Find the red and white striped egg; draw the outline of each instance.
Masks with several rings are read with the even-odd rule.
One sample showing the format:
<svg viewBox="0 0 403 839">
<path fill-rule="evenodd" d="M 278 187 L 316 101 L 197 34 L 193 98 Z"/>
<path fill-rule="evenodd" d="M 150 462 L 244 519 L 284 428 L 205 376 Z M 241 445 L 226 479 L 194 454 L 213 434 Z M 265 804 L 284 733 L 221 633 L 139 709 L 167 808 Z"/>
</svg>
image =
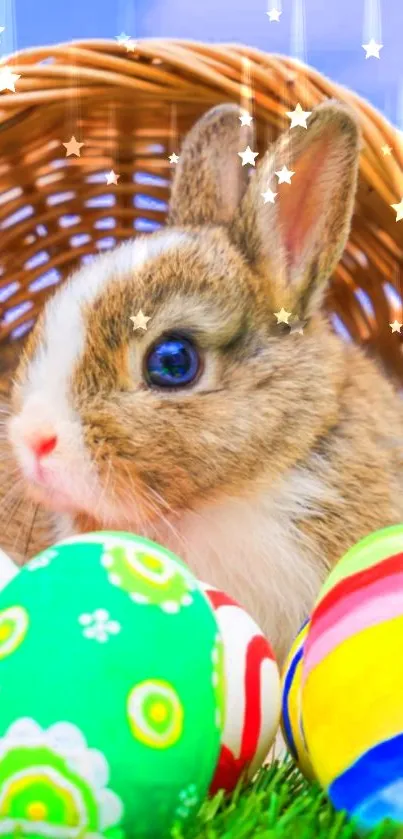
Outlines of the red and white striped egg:
<svg viewBox="0 0 403 839">
<path fill-rule="evenodd" d="M 281 703 L 280 674 L 271 646 L 256 623 L 242 607 L 225 593 L 209 585 L 200 583 L 214 612 L 222 640 L 224 653 L 225 693 L 225 722 L 221 740 L 221 747 L 218 764 L 209 792 L 213 794 L 219 789 L 233 791 L 242 773 L 250 779 L 263 763 L 272 745 L 279 726 Z"/>
</svg>

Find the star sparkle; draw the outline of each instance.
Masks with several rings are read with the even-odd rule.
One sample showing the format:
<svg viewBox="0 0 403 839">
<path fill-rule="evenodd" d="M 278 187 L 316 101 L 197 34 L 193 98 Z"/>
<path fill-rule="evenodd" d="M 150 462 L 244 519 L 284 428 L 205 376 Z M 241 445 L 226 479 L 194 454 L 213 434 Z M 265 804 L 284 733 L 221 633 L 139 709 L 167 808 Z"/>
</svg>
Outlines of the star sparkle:
<svg viewBox="0 0 403 839">
<path fill-rule="evenodd" d="M 133 332 L 137 329 L 147 330 L 147 324 L 151 317 L 143 315 L 143 313 L 141 309 L 136 316 L 131 316 L 130 319 L 133 324 Z"/>
<path fill-rule="evenodd" d="M 134 52 L 136 49 L 138 44 L 137 40 L 133 38 L 129 35 L 123 32 L 119 35 L 115 37 L 119 45 L 124 46 L 128 52 Z"/>
<path fill-rule="evenodd" d="M 301 321 L 300 319 L 296 318 L 290 325 L 289 323 L 290 329 L 290 334 L 297 334 L 304 335 L 303 331 L 305 326 L 306 326 L 306 321 Z"/>
<path fill-rule="evenodd" d="M 396 222 L 398 222 L 403 219 L 403 196 L 401 200 L 399 203 L 389 205 L 396 211 Z"/>
<path fill-rule="evenodd" d="M 241 158 L 242 162 L 242 166 L 249 164 L 255 167 L 255 159 L 259 154 L 252 151 L 249 144 L 244 152 L 239 152 L 238 154 Z"/>
<path fill-rule="evenodd" d="M 74 155 L 80 157 L 81 155 L 81 149 L 85 144 L 77 141 L 74 134 L 69 141 L 62 144 L 66 149 L 66 156 Z"/>
<path fill-rule="evenodd" d="M 379 59 L 380 57 L 379 53 L 383 46 L 384 45 L 377 43 L 372 37 L 369 42 L 361 47 L 366 50 L 365 58 L 374 57 Z"/>
<path fill-rule="evenodd" d="M 270 22 L 278 22 L 280 21 L 281 11 L 275 8 L 272 9 L 266 12 Z"/>
<path fill-rule="evenodd" d="M 392 148 L 387 144 L 386 144 L 381 147 L 381 150 L 384 156 L 388 156 L 392 154 Z"/>
<path fill-rule="evenodd" d="M 264 200 L 264 204 L 270 203 L 274 204 L 275 203 L 275 199 L 278 194 L 279 193 L 273 192 L 269 187 L 266 192 L 262 193 L 261 194 Z"/>
<path fill-rule="evenodd" d="M 117 185 L 120 175 L 116 174 L 112 169 L 106 176 L 106 181 L 107 185 Z"/>
<path fill-rule="evenodd" d="M 400 334 L 400 330 L 401 330 L 403 324 L 396 320 L 394 322 L 389 324 L 391 329 L 392 333 L 397 332 Z"/>
<path fill-rule="evenodd" d="M 285 113 L 291 119 L 290 129 L 294 128 L 299 126 L 307 129 L 307 120 L 312 112 L 304 111 L 298 102 L 294 111 Z"/>
<path fill-rule="evenodd" d="M 252 115 L 247 112 L 248 111 L 243 111 L 239 118 L 241 122 L 241 126 L 250 126 L 253 119 Z"/>
<path fill-rule="evenodd" d="M 274 172 L 278 179 L 278 184 L 286 183 L 291 184 L 291 179 L 295 172 L 287 168 L 284 164 L 281 170 Z"/>
<path fill-rule="evenodd" d="M 119 35 L 115 36 L 117 41 L 119 45 L 125 45 L 130 39 L 131 41 L 131 36 L 129 35 L 124 32 L 123 32 Z"/>
<path fill-rule="evenodd" d="M 176 153 L 172 153 L 169 157 L 169 160 L 171 164 L 177 164 L 179 161 L 179 157 Z"/>
<path fill-rule="evenodd" d="M 284 308 L 281 308 L 278 312 L 274 313 L 276 318 L 277 318 L 277 324 L 284 323 L 288 325 L 288 321 L 292 314 L 291 312 L 287 312 Z"/>
<path fill-rule="evenodd" d="M 8 90 L 15 93 L 15 85 L 17 81 L 21 78 L 21 75 L 13 73 L 10 67 L 6 66 L 0 69 L 0 91 Z"/>
</svg>

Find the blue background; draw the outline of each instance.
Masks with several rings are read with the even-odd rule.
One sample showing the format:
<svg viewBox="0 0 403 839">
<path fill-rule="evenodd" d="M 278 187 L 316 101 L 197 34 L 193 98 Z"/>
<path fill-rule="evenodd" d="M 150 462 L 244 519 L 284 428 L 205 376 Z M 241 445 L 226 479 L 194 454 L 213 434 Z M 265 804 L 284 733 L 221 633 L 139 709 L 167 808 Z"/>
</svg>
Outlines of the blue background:
<svg viewBox="0 0 403 839">
<path fill-rule="evenodd" d="M 368 98 L 403 129 L 403 0 L 290 0 L 282 0 L 280 23 L 270 23 L 265 13 L 276 0 L 0 0 L 0 24 L 6 24 L 0 47 L 3 55 L 17 49 L 72 39 L 113 38 L 123 31 L 134 37 L 179 37 L 213 41 L 234 41 L 246 43 L 268 51 L 297 55 L 335 80 L 349 86 Z M 372 36 L 383 44 L 380 61 L 374 58 L 367 59 L 361 45 Z M 297 28 L 299 39 L 295 39 L 297 10 L 303 13 L 305 34 L 301 30 L 301 23 Z"/>
</svg>

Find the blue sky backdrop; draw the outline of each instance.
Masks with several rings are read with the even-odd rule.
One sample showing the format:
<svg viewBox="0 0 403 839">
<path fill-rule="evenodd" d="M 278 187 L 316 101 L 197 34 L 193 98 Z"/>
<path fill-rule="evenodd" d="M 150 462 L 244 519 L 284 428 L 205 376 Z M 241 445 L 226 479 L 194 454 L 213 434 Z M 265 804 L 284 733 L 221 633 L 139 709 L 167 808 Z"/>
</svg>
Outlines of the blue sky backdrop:
<svg viewBox="0 0 403 839">
<path fill-rule="evenodd" d="M 212 41 L 233 41 L 245 43 L 270 51 L 294 55 L 298 47 L 308 62 L 335 80 L 349 86 L 368 98 L 403 129 L 403 0 L 66 0 L 0 0 L 0 25 L 5 22 L 7 26 L 0 48 L 4 54 L 14 49 L 80 38 L 112 38 L 123 30 L 134 37 L 178 37 Z M 380 61 L 374 58 L 367 59 L 361 46 L 371 35 L 383 44 Z M 270 23 L 265 11 L 275 4 L 283 9 L 279 23 Z M 305 35 L 299 28 L 299 45 L 295 38 L 295 18 L 298 11 L 303 13 Z"/>
</svg>

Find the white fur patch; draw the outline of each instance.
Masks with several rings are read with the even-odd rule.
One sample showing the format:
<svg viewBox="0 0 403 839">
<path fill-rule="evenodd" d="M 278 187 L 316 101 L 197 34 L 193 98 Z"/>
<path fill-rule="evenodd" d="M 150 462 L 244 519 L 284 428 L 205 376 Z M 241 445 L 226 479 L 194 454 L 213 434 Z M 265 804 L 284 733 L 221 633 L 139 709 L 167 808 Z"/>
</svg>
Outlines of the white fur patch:
<svg viewBox="0 0 403 839">
<path fill-rule="evenodd" d="M 69 394 L 74 368 L 85 347 L 85 324 L 83 316 L 83 305 L 93 302 L 100 293 L 110 291 L 116 279 L 125 278 L 152 258 L 181 243 L 185 234 L 167 231 L 152 237 L 129 241 L 112 251 L 101 256 L 91 264 L 80 269 L 64 284 L 46 306 L 42 337 L 39 346 L 27 368 L 26 378 L 21 388 L 22 406 L 20 413 L 10 419 L 9 436 L 21 468 L 28 481 L 35 484 L 36 500 L 45 500 L 56 509 L 81 509 L 93 512 L 96 502 L 104 496 L 90 454 L 85 448 L 79 415 L 73 410 Z M 36 457 L 30 447 L 35 438 L 57 436 L 57 446 L 42 465 L 42 476 L 38 475 Z"/>
<path fill-rule="evenodd" d="M 319 513 L 321 501 L 329 497 L 329 490 L 306 470 L 295 469 L 273 489 L 246 499 L 229 498 L 221 502 L 217 501 L 197 512 L 189 512 L 175 522 L 176 536 L 169 527 L 152 536 L 185 559 L 197 577 L 225 591 L 242 605 L 255 620 L 267 636 L 281 660 L 288 651 L 294 637 L 310 611 L 326 572 L 325 557 L 321 556 L 317 547 L 298 530 L 295 521 Z"/>
</svg>

